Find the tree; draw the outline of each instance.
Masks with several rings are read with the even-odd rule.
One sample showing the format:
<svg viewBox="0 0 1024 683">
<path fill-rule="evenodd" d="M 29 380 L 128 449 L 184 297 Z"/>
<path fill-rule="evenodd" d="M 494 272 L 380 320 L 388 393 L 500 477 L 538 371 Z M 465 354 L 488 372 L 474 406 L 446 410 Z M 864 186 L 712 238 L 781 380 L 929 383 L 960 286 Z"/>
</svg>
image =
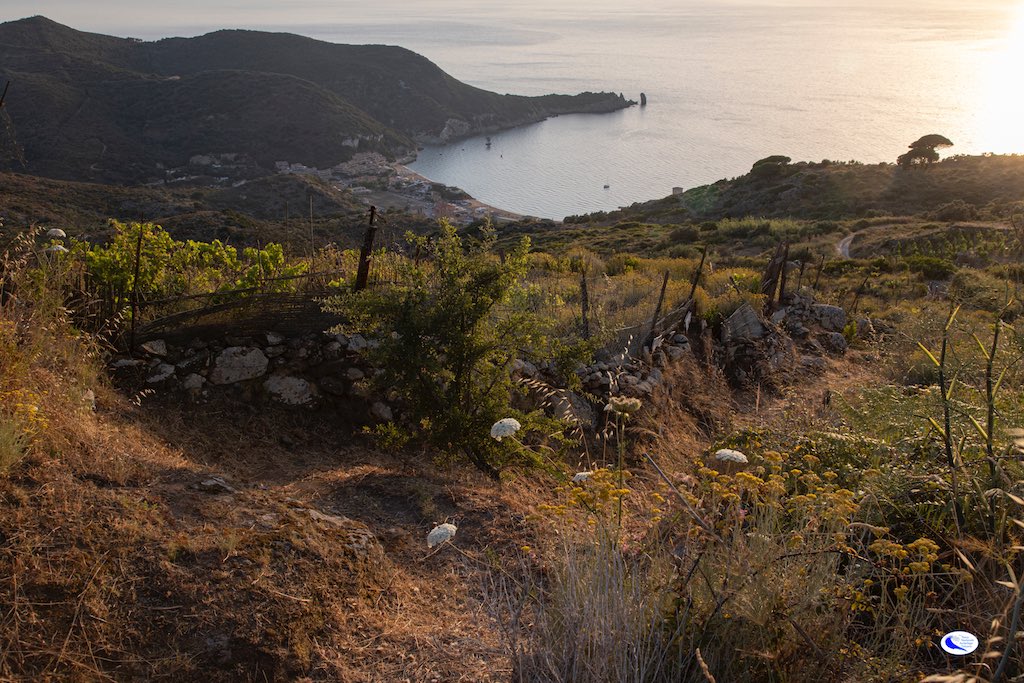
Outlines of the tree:
<svg viewBox="0 0 1024 683">
<path fill-rule="evenodd" d="M 937 134 L 927 134 L 908 146 L 910 150 L 897 158 L 897 164 L 904 168 L 908 168 L 917 165 L 929 165 L 939 160 L 937 149 L 951 147 L 954 143 L 944 136 Z"/>
</svg>

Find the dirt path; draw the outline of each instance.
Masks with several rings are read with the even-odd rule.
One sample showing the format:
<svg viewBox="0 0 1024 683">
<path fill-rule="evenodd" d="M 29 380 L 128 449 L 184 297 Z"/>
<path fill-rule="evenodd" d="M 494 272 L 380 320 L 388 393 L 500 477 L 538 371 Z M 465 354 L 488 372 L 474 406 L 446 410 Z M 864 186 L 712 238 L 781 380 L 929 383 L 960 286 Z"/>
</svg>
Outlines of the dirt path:
<svg viewBox="0 0 1024 683">
<path fill-rule="evenodd" d="M 837 254 L 842 258 L 847 259 L 851 258 L 850 255 L 850 247 L 854 239 L 858 233 L 853 233 L 838 241 L 835 246 Z"/>
</svg>

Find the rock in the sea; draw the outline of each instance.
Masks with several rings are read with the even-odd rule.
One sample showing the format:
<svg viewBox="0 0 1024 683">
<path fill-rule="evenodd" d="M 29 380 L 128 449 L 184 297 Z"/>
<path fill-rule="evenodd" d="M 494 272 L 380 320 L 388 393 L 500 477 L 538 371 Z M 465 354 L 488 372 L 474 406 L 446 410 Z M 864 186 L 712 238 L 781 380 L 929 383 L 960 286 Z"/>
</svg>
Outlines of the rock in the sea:
<svg viewBox="0 0 1024 683">
<path fill-rule="evenodd" d="M 252 347 L 228 347 L 217 356 L 213 369 L 209 375 L 209 381 L 218 385 L 230 384 L 260 377 L 266 372 L 269 362 L 266 356 L 260 349 Z"/>
<path fill-rule="evenodd" d="M 306 405 L 313 402 L 315 398 L 315 389 L 307 380 L 291 376 L 273 375 L 264 382 L 264 388 L 275 401 L 293 406 Z"/>
</svg>

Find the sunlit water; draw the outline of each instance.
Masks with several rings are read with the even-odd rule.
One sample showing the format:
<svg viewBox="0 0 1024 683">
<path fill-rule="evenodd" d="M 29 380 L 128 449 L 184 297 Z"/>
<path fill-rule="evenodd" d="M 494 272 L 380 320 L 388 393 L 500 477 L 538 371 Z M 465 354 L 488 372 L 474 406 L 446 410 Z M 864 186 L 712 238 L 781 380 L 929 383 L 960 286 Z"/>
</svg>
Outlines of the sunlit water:
<svg viewBox="0 0 1024 683">
<path fill-rule="evenodd" d="M 340 42 L 397 43 L 423 54 L 459 79 L 489 90 L 522 94 L 611 90 L 635 99 L 645 91 L 650 105 L 607 115 L 565 116 L 492 136 L 490 149 L 481 137 L 423 150 L 412 168 L 434 180 L 458 186 L 483 201 L 513 211 L 549 218 L 606 209 L 667 195 L 674 186 L 690 187 L 745 173 L 754 161 L 771 154 L 785 154 L 797 160 L 855 159 L 867 162 L 893 161 L 911 141 L 927 133 L 941 133 L 957 143 L 948 153 L 1024 152 L 1024 1 L 953 3 L 936 0 L 886 4 L 863 2 L 836 9 L 783 0 L 772 4 L 639 0 L 629 3 L 600 0 L 527 1 L 498 6 L 465 0 L 399 1 L 330 10 L 319 0 L 296 0 L 289 15 L 252 13 L 254 23 Z M 326 21 L 301 23 L 315 12 Z"/>
</svg>

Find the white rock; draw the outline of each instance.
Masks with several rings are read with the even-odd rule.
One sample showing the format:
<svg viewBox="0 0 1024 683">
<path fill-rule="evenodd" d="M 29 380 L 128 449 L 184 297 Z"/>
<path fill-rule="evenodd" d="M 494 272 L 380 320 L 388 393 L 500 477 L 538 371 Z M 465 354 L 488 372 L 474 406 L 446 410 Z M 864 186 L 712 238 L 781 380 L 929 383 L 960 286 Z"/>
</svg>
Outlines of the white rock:
<svg viewBox="0 0 1024 683">
<path fill-rule="evenodd" d="M 348 342 L 348 350 L 354 352 L 360 352 L 366 350 L 369 346 L 367 341 L 362 335 L 356 334 L 351 337 Z"/>
<path fill-rule="evenodd" d="M 285 343 L 285 337 L 279 333 L 273 332 L 267 332 L 265 335 L 267 345 L 272 346 L 276 346 Z"/>
<path fill-rule="evenodd" d="M 259 377 L 266 373 L 269 361 L 260 349 L 249 347 L 229 347 L 217 356 L 214 367 L 209 376 L 209 382 L 220 385 L 234 383 Z"/>
<path fill-rule="evenodd" d="M 196 391 L 202 388 L 206 381 L 204 377 L 195 373 L 192 373 L 185 377 L 181 384 L 183 388 L 190 391 Z"/>
<path fill-rule="evenodd" d="M 353 367 L 346 370 L 346 376 L 348 380 L 353 381 L 357 381 L 361 380 L 365 378 L 365 374 L 362 370 L 358 368 Z"/>
<path fill-rule="evenodd" d="M 275 400 L 288 405 L 296 406 L 311 403 L 316 396 L 313 387 L 308 381 L 296 377 L 275 375 L 268 378 L 263 384 L 264 388 L 271 396 Z"/>
<path fill-rule="evenodd" d="M 154 373 L 149 376 L 146 381 L 150 384 L 156 384 L 164 381 L 175 375 L 175 366 L 161 362 L 155 369 Z"/>
<path fill-rule="evenodd" d="M 428 533 L 427 540 L 428 548 L 432 548 L 440 544 L 450 540 L 456 535 L 457 527 L 450 523 L 445 523 L 437 526 Z"/>
<path fill-rule="evenodd" d="M 714 455 L 715 460 L 719 462 L 724 462 L 742 464 L 748 463 L 748 459 L 746 455 L 739 451 L 732 449 L 719 449 Z"/>
</svg>

